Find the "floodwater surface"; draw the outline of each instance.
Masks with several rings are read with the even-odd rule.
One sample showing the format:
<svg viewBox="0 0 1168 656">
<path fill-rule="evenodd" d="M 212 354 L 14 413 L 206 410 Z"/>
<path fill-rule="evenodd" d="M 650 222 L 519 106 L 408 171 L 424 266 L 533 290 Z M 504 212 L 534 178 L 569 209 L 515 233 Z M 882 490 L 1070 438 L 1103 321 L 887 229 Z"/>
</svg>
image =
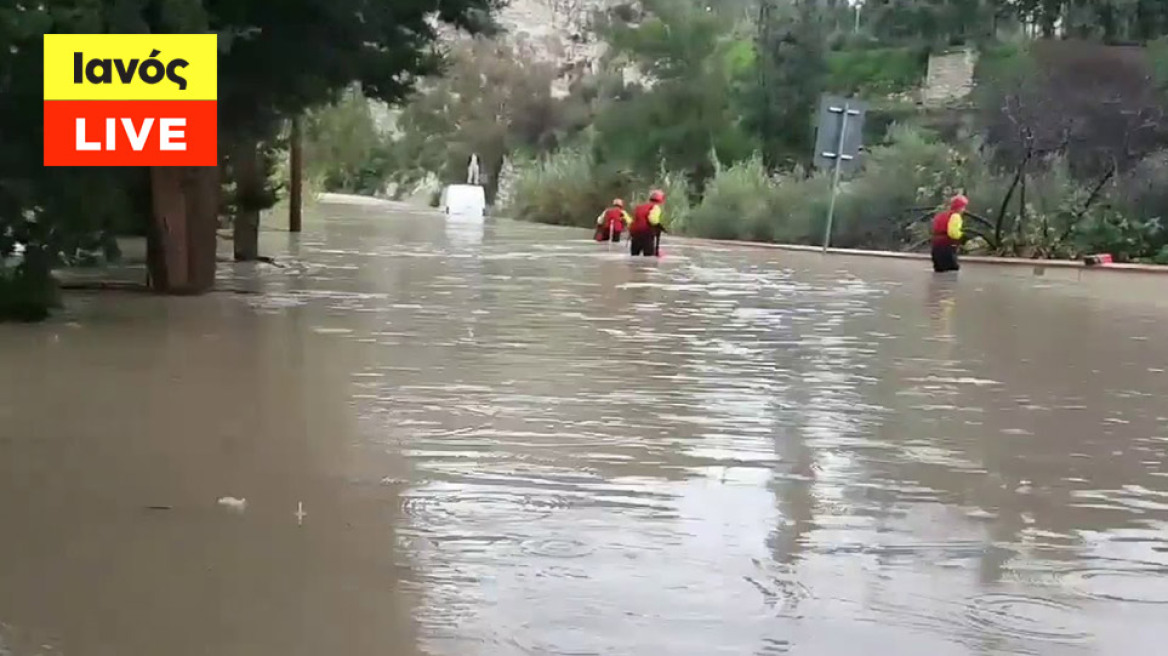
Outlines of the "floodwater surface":
<svg viewBox="0 0 1168 656">
<path fill-rule="evenodd" d="M 922 262 L 864 260 L 681 243 L 667 237 L 663 259 L 638 261 L 577 231 L 499 221 L 482 226 L 446 224 L 441 216 L 367 204 L 321 204 L 303 236 L 265 233 L 265 246 L 285 267 L 223 265 L 224 292 L 189 300 L 112 293 L 71 296 L 67 312 L 46 325 L 0 327 L 0 654 L 5 656 L 582 655 L 656 656 L 897 654 L 903 656 L 1156 654 L 1168 638 L 1168 357 L 1162 305 L 1121 302 L 1065 284 L 968 267 L 956 278 L 935 277 Z"/>
</svg>

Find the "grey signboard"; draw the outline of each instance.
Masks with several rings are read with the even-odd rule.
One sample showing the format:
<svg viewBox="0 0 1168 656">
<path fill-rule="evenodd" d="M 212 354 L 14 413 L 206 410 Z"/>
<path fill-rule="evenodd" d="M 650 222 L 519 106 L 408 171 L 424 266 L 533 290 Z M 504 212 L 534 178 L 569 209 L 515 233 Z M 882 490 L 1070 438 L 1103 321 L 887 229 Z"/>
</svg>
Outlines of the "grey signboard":
<svg viewBox="0 0 1168 656">
<path fill-rule="evenodd" d="M 829 95 L 824 95 L 821 99 L 817 117 L 817 129 L 814 162 L 820 168 L 833 169 L 838 158 L 841 170 L 848 173 L 859 165 L 858 156 L 863 144 L 862 138 L 864 121 L 869 105 L 862 100 Z"/>
</svg>

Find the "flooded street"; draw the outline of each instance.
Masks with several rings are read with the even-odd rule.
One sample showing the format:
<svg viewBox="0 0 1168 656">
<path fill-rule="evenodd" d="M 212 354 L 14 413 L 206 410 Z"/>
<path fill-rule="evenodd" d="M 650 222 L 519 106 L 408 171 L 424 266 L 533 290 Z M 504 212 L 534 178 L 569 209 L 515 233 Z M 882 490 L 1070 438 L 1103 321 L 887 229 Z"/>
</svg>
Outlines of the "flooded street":
<svg viewBox="0 0 1168 656">
<path fill-rule="evenodd" d="M 479 227 L 446 225 L 441 216 L 363 205 L 321 204 L 301 237 L 266 232 L 263 246 L 287 268 L 222 266 L 225 285 L 240 291 L 190 299 L 111 293 L 73 296 L 66 313 L 43 326 L 0 326 L 0 656 L 564 655 L 854 655 L 869 645 L 902 656 L 1153 653 L 1168 635 L 1168 345 L 1162 337 L 1168 309 L 1083 293 L 1072 285 L 969 267 L 955 280 L 933 276 L 925 264 L 666 242 L 662 260 L 635 261 L 570 229 L 502 222 Z"/>
</svg>

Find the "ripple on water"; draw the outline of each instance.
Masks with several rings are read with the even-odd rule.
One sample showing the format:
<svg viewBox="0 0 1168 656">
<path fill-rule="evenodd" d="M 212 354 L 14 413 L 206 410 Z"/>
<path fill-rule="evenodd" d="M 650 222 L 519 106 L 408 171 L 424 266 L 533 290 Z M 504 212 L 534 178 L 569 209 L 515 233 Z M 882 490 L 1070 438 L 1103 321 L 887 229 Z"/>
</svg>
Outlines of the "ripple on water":
<svg viewBox="0 0 1168 656">
<path fill-rule="evenodd" d="M 1069 605 L 1042 598 L 1002 593 L 991 593 L 975 597 L 967 602 L 965 617 L 979 632 L 994 633 L 1008 637 L 1051 642 L 1082 642 L 1091 638 L 1091 634 L 1074 628 L 1079 621 L 1077 609 Z"/>
<path fill-rule="evenodd" d="M 595 547 L 585 542 L 569 538 L 550 538 L 548 539 L 537 539 L 527 540 L 521 543 L 520 548 L 525 554 L 545 557 L 570 559 L 586 556 L 594 552 Z"/>
<path fill-rule="evenodd" d="M 570 506 L 570 499 L 551 495 L 528 495 L 508 493 L 480 493 L 451 491 L 435 492 L 416 490 L 405 494 L 402 503 L 403 512 L 417 523 L 419 529 L 433 531 L 447 531 L 454 525 L 482 524 L 487 525 L 506 522 L 531 521 L 549 516 L 558 509 Z"/>
<path fill-rule="evenodd" d="M 1168 604 L 1168 567 L 1146 567 L 1134 569 L 1107 569 L 1103 568 L 1072 570 L 1063 575 L 1064 582 L 1076 593 L 1090 599 L 1143 604 Z"/>
<path fill-rule="evenodd" d="M 757 590 L 762 596 L 764 606 L 782 617 L 798 617 L 800 604 L 805 600 L 813 597 L 811 590 L 797 578 L 797 574 L 788 566 L 770 561 L 762 561 L 758 559 L 750 559 L 757 571 L 753 574 L 744 576 L 743 579 Z"/>
<path fill-rule="evenodd" d="M 779 654 L 785 654 L 790 653 L 791 647 L 790 641 L 785 639 L 767 638 L 763 640 L 758 652 L 758 656 L 773 656 Z"/>
<path fill-rule="evenodd" d="M 839 543 L 822 545 L 814 549 L 819 553 L 828 554 L 859 554 L 889 559 L 905 558 L 914 560 L 919 559 L 935 562 L 959 560 L 975 560 L 985 557 L 987 553 L 1004 551 L 1012 553 L 1013 550 L 979 540 L 945 541 L 889 544 L 873 544 Z"/>
</svg>

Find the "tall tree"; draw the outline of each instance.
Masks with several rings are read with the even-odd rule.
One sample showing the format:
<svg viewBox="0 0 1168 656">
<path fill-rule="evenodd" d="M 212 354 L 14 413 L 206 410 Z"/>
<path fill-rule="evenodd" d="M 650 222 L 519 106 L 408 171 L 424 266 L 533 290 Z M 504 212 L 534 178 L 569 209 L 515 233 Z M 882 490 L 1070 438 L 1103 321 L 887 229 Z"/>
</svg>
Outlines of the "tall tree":
<svg viewBox="0 0 1168 656">
<path fill-rule="evenodd" d="M 272 138 L 285 118 L 334 100 L 353 83 L 357 84 L 365 97 L 395 104 L 407 96 L 420 78 L 440 72 L 437 25 L 430 18 L 470 31 L 492 30 L 491 14 L 500 0 L 400 0 L 389 2 L 373 0 L 286 0 L 276 3 L 264 0 L 205 0 L 214 30 L 232 35 L 220 63 L 220 116 L 237 170 L 245 174 L 235 182 L 252 197 L 265 198 L 260 191 L 266 183 L 262 161 L 264 142 Z M 258 210 L 253 204 L 237 217 L 235 250 L 237 259 L 248 260 L 258 256 Z"/>
<path fill-rule="evenodd" d="M 757 22 L 757 82 L 752 94 L 750 123 L 760 142 L 764 162 L 771 170 L 810 159 L 814 139 L 813 112 L 823 88 L 826 71 L 824 27 L 813 0 L 798 0 L 793 7 L 780 6 L 772 0 L 760 0 Z"/>
<path fill-rule="evenodd" d="M 48 169 L 41 167 L 43 50 L 42 33 L 160 33 L 213 31 L 220 35 L 220 133 L 224 144 L 262 142 L 282 120 L 331 99 L 354 82 L 369 96 L 389 102 L 400 100 L 421 76 L 438 70 L 438 23 L 471 30 L 490 28 L 490 16 L 500 0 L 292 0 L 45 0 L 0 7 L 0 194 L 0 234 L 23 230 L 32 241 L 20 271 L 48 281 L 49 270 L 83 243 L 110 233 L 112 217 L 128 213 L 118 206 L 142 180 L 141 172 L 112 170 Z M 214 270 L 214 232 L 219 204 L 218 171 L 207 168 L 155 170 L 152 174 L 154 228 L 151 232 L 150 281 L 163 292 L 198 293 L 212 286 Z M 13 238 L 3 238 L 0 247 L 11 250 Z M 178 224 L 187 226 L 179 232 L 164 229 Z M 220 147 L 226 155 L 237 149 Z M 80 191 L 92 192 L 77 200 Z"/>
<path fill-rule="evenodd" d="M 642 174 L 656 174 L 661 166 L 686 173 L 699 188 L 714 171 L 711 152 L 724 161 L 734 161 L 750 155 L 753 145 L 734 101 L 736 79 L 749 68 L 749 49 L 743 59 L 740 38 L 730 30 L 731 18 L 679 0 L 653 0 L 644 3 L 645 17 L 633 16 L 628 21 L 614 15 L 605 30 L 612 49 L 613 64 L 637 71 L 641 79 L 604 102 L 597 120 L 597 159 L 627 165 Z"/>
<path fill-rule="evenodd" d="M 430 80 L 403 110 L 397 125 L 404 132 L 396 145 L 402 160 L 416 162 L 416 170 L 404 170 L 397 180 L 405 187 L 417 179 L 419 170 L 435 174 L 443 183 L 465 182 L 469 158 L 475 153 L 481 162 L 483 181 L 488 202 L 494 202 L 504 158 L 518 148 L 550 150 L 564 134 L 580 127 L 580 98 L 554 98 L 551 86 L 561 73 L 555 62 L 540 55 L 537 49 L 521 41 L 476 38 L 455 43 L 450 49 L 447 68 L 442 77 Z"/>
</svg>

